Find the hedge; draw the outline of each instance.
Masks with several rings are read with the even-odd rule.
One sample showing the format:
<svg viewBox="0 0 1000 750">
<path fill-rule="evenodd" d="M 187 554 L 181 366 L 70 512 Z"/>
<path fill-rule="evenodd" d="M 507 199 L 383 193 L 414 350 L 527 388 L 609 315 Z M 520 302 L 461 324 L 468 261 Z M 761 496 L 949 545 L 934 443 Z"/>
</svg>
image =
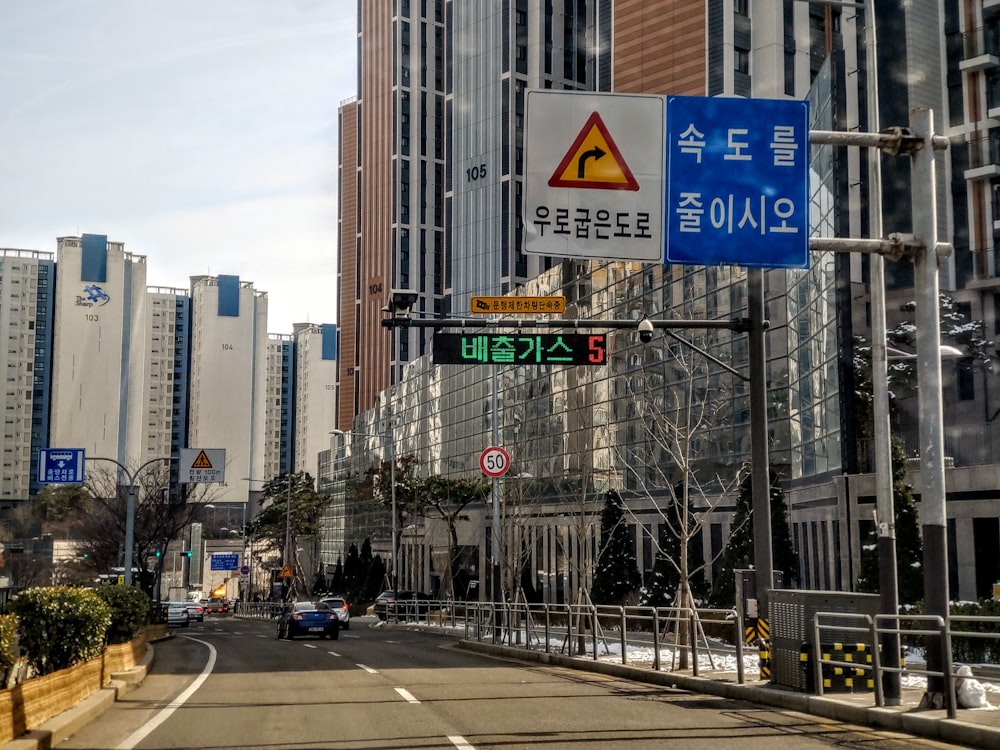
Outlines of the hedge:
<svg viewBox="0 0 1000 750">
<path fill-rule="evenodd" d="M 111 608 L 94 590 L 59 586 L 29 589 L 22 592 L 11 602 L 10 610 L 19 620 L 18 632 L 20 648 L 35 673 L 41 675 L 48 674 L 101 655 L 104 649 L 106 635 L 112 620 Z"/>
</svg>

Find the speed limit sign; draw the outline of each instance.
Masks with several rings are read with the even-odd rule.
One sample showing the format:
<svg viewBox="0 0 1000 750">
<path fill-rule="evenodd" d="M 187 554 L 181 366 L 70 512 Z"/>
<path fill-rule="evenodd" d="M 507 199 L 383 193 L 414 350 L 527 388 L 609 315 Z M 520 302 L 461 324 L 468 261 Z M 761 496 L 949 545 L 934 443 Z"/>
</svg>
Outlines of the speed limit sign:
<svg viewBox="0 0 1000 750">
<path fill-rule="evenodd" d="M 510 456 L 503 447 L 492 446 L 484 450 L 480 457 L 480 466 L 483 473 L 490 477 L 499 477 L 504 475 L 509 470 L 510 464 Z"/>
</svg>

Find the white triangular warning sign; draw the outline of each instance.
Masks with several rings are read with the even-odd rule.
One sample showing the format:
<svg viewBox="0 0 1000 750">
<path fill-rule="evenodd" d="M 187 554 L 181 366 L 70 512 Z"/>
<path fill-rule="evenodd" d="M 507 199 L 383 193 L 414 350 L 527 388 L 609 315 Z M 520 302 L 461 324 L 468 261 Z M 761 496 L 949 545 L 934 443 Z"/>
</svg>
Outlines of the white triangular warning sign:
<svg viewBox="0 0 1000 750">
<path fill-rule="evenodd" d="M 289 564 L 285 564 L 279 573 L 277 578 L 285 579 L 293 577 L 291 566 Z"/>
<path fill-rule="evenodd" d="M 212 463 L 203 449 L 199 453 L 194 462 L 192 463 L 191 468 L 200 469 L 212 469 Z"/>
<path fill-rule="evenodd" d="M 603 189 L 638 191 L 639 185 L 598 112 L 594 111 L 590 116 L 548 181 L 549 187 Z"/>
</svg>

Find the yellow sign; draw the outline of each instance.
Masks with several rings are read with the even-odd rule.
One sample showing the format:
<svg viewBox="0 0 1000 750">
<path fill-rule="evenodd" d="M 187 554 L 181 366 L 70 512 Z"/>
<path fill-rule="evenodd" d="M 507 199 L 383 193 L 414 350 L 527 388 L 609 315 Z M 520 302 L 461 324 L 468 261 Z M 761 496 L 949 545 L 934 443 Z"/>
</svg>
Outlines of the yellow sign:
<svg viewBox="0 0 1000 750">
<path fill-rule="evenodd" d="M 493 297 L 473 296 L 470 301 L 470 312 L 474 314 L 538 314 L 561 313 L 565 312 L 566 302 L 563 296 L 543 297 Z"/>
<path fill-rule="evenodd" d="M 285 564 L 279 573 L 278 578 L 284 579 L 288 579 L 293 578 L 293 573 L 290 565 Z"/>
<path fill-rule="evenodd" d="M 212 469 L 212 464 L 204 450 L 200 451 L 200 452 L 191 466 L 196 469 Z"/>
<path fill-rule="evenodd" d="M 548 181 L 549 187 L 585 188 L 637 191 L 640 186 L 629 168 L 600 115 L 596 110 L 591 115 Z"/>
</svg>

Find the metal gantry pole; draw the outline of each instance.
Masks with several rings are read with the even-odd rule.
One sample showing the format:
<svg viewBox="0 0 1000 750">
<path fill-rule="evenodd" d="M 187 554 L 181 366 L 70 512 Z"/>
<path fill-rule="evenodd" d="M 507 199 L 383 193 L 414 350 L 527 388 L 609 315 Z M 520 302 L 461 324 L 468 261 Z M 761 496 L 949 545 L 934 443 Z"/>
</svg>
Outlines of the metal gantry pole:
<svg viewBox="0 0 1000 750">
<path fill-rule="evenodd" d="M 764 273 L 761 268 L 749 268 L 747 274 L 748 300 L 748 313 L 751 323 L 749 333 L 749 377 L 751 433 L 751 492 L 752 498 L 755 576 L 758 611 L 758 619 L 768 620 L 768 594 L 773 585 L 773 558 L 772 547 L 769 468 L 765 331 Z"/>
<path fill-rule="evenodd" d="M 924 139 L 922 146 L 915 151 L 912 158 L 913 238 L 925 247 L 915 259 L 916 343 L 917 352 L 919 427 L 921 466 L 921 492 L 920 513 L 924 546 L 923 563 L 925 614 L 947 619 L 949 611 L 943 418 L 940 335 L 937 224 L 935 193 L 935 157 L 933 145 L 933 112 L 929 108 L 911 110 L 911 128 Z M 947 692 L 943 677 L 931 675 L 928 679 L 924 707 L 939 708 L 945 704 Z M 926 660 L 929 672 L 943 672 L 944 660 L 942 637 L 928 637 Z"/>
<path fill-rule="evenodd" d="M 875 448 L 876 511 L 877 548 L 879 572 L 880 613 L 897 617 L 899 607 L 891 453 L 891 436 L 888 394 L 886 308 L 885 296 L 884 257 L 874 253 L 869 261 L 872 328 L 873 433 Z M 866 65 L 868 73 L 867 88 L 868 130 L 879 132 L 877 52 L 874 0 L 868 0 L 865 18 Z M 899 672 L 895 671 L 900 659 L 899 635 L 890 631 L 881 637 L 883 663 L 894 668 L 883 672 L 882 683 L 885 705 L 899 706 L 901 698 L 901 681 Z M 869 211 L 869 236 L 882 238 L 881 150 L 870 148 L 868 157 Z"/>
</svg>

